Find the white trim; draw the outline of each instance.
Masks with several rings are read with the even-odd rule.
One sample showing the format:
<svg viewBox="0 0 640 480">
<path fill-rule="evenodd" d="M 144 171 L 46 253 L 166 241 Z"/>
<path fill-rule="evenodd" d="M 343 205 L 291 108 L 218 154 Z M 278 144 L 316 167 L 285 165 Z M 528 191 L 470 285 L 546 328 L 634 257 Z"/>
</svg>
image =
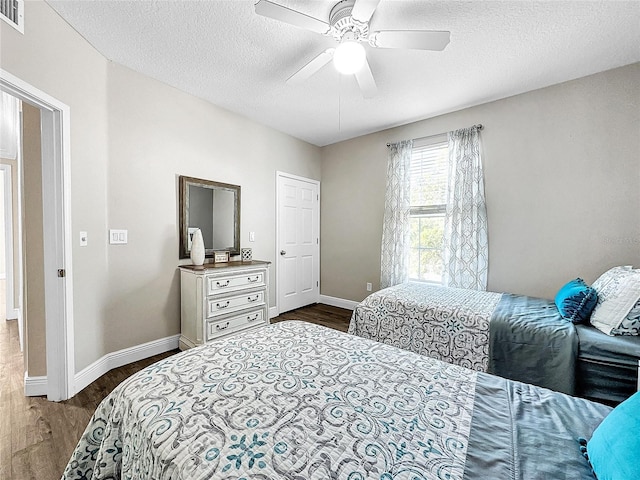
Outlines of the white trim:
<svg viewBox="0 0 640 480">
<path fill-rule="evenodd" d="M 276 306 L 274 306 L 269 308 L 269 319 L 277 317 L 279 313 L 278 312 L 278 307 Z"/>
<path fill-rule="evenodd" d="M 325 295 L 320 295 L 319 302 L 320 303 L 345 309 L 354 310 L 359 303 L 359 302 L 344 299 Z"/>
<path fill-rule="evenodd" d="M 43 396 L 47 395 L 47 376 L 34 376 L 32 377 L 28 376 L 28 372 L 25 372 L 24 379 L 24 391 L 25 395 L 30 397 L 35 396 Z"/>
<path fill-rule="evenodd" d="M 22 322 L 20 311 L 18 308 L 14 308 L 10 310 L 7 310 L 6 314 L 7 320 L 19 320 L 19 331 L 20 329 L 21 331 L 22 327 L 21 321 Z M 21 344 L 21 352 L 23 347 L 22 342 Z M 18 335 L 21 335 L 20 331 Z"/>
<path fill-rule="evenodd" d="M 14 304 L 15 291 L 14 278 L 14 251 L 13 244 L 14 240 L 13 221 L 13 206 L 14 208 L 12 183 L 13 179 L 13 169 L 11 165 L 5 164 L 0 164 L 0 168 L 4 173 L 4 207 L 5 239 L 5 269 L 6 273 L 5 294 L 5 311 L 7 320 L 17 319 L 20 350 L 22 353 L 24 346 L 23 324 L 19 305 Z M 21 249 L 18 248 L 18 264 L 19 279 L 21 279 L 20 256 Z M 19 166 L 21 155 L 20 148 L 19 147 L 17 162 Z M 17 246 L 20 247 L 20 228 L 18 228 L 19 241 Z M 18 288 L 20 288 L 21 280 L 19 280 Z M 21 300 L 22 295 L 18 296 Z"/>
<path fill-rule="evenodd" d="M 77 393 L 106 373 L 111 370 L 158 354 L 173 350 L 178 348 L 179 334 L 167 337 L 107 354 L 75 375 L 74 382 L 74 388 Z M 25 371 L 25 396 L 41 396 L 47 394 L 47 376 L 29 377 Z"/>
<path fill-rule="evenodd" d="M 318 242 L 316 248 L 316 255 L 317 279 L 316 277 L 318 297 L 315 302 L 319 302 L 320 292 L 320 238 L 321 234 L 320 227 L 320 181 L 296 175 L 291 174 L 281 171 L 276 171 L 276 203 L 275 207 L 276 211 L 276 230 L 275 259 L 276 277 L 275 281 L 276 287 L 276 303 L 275 307 L 278 314 L 282 313 L 280 310 L 280 298 L 279 298 L 281 278 L 279 266 L 280 250 L 280 178 L 289 178 L 295 180 L 312 184 L 317 186 L 318 203 L 317 222 Z"/>
<path fill-rule="evenodd" d="M 162 353 L 172 350 L 178 349 L 180 335 L 178 334 L 172 336 L 163 338 L 107 354 L 91 364 L 76 374 L 74 383 L 75 392 L 79 392 L 101 376 L 113 369 Z"/>
<path fill-rule="evenodd" d="M 71 246 L 70 136 L 70 108 L 65 104 L 0 68 L 0 89 L 40 109 L 41 113 L 43 202 L 45 307 L 46 329 L 47 399 L 55 401 L 64 400 L 74 395 L 72 380 L 74 376 L 73 304 Z M 61 268 L 66 272 L 65 278 L 58 278 L 56 271 Z"/>
</svg>

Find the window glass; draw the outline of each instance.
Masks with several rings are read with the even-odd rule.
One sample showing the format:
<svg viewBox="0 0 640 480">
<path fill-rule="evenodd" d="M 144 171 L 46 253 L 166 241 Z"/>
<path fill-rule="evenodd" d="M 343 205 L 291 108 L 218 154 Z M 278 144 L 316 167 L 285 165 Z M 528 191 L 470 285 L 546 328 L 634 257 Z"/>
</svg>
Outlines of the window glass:
<svg viewBox="0 0 640 480">
<path fill-rule="evenodd" d="M 443 263 L 442 255 L 443 251 L 444 218 L 446 211 L 446 201 L 448 177 L 448 146 L 446 136 L 430 137 L 425 141 L 414 143 L 411 162 L 411 188 L 410 192 L 411 212 L 410 233 L 411 231 L 409 274 L 409 280 L 442 283 Z"/>
</svg>

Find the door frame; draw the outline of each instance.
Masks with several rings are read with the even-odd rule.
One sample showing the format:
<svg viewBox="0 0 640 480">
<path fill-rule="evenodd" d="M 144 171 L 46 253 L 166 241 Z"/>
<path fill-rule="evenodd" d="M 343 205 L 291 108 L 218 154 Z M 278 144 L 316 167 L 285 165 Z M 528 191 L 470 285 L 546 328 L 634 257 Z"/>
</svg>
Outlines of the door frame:
<svg viewBox="0 0 640 480">
<path fill-rule="evenodd" d="M 14 205 L 13 198 L 14 194 L 12 185 L 14 170 L 12 166 L 8 164 L 0 164 L 0 168 L 4 173 L 3 192 L 4 202 L 5 246 L 4 253 L 5 257 L 6 287 L 5 307 L 7 320 L 12 319 L 17 319 L 20 350 L 23 351 L 24 347 L 23 324 L 21 314 L 22 293 L 20 293 L 18 305 L 14 304 L 15 290 L 20 288 L 19 285 L 14 285 L 15 269 L 18 269 L 18 282 L 22 282 L 22 274 L 20 266 L 22 259 L 20 244 L 18 241 L 18 264 L 14 266 L 14 246 L 13 211 L 15 205 L 19 214 L 20 214 L 20 204 Z M 20 226 L 20 221 L 18 221 L 18 239 L 22 238 Z"/>
<path fill-rule="evenodd" d="M 74 376 L 75 370 L 73 324 L 73 289 L 71 251 L 72 253 L 71 232 L 70 116 L 69 106 L 4 70 L 0 68 L 0 89 L 39 109 L 41 114 L 42 172 L 43 213 L 44 284 L 46 327 L 46 392 L 48 400 L 58 401 L 67 399 L 74 395 Z M 58 276 L 59 268 L 65 272 L 63 277 Z"/>
<path fill-rule="evenodd" d="M 276 171 L 276 242 L 275 246 L 276 272 L 276 306 L 278 316 L 281 312 L 280 308 L 281 304 L 280 299 L 281 285 L 284 281 L 279 268 L 280 251 L 280 190 L 279 186 L 281 178 L 287 178 L 313 184 L 317 186 L 318 198 L 318 213 L 316 223 L 318 234 L 318 242 L 316 247 L 316 251 L 318 266 L 317 272 L 318 292 L 318 297 L 317 301 L 319 301 L 320 293 L 320 230 L 320 181 L 280 171 Z"/>
</svg>

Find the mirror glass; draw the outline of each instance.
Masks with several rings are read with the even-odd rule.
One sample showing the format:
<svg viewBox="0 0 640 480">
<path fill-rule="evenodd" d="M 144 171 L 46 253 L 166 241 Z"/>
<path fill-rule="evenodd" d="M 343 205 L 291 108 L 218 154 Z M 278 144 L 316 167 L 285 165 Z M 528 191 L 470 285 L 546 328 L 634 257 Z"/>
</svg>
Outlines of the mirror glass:
<svg viewBox="0 0 640 480">
<path fill-rule="evenodd" d="M 188 258 L 190 254 L 192 237 L 195 230 L 199 228 L 202 232 L 205 248 L 205 256 L 212 257 L 214 251 L 227 250 L 232 256 L 240 253 L 239 243 L 240 209 L 240 186 L 189 177 L 179 176 L 180 211 L 180 258 Z"/>
</svg>

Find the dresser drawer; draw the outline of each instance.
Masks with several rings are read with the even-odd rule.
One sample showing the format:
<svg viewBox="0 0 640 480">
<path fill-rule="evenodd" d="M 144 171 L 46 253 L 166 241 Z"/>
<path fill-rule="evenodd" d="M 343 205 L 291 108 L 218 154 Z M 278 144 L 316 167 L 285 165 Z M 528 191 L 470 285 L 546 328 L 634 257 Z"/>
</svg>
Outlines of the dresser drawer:
<svg viewBox="0 0 640 480">
<path fill-rule="evenodd" d="M 225 335 L 233 332 L 264 323 L 266 316 L 266 308 L 261 308 L 261 309 L 243 313 L 218 320 L 207 321 L 207 341 L 211 340 L 217 337 Z"/>
<path fill-rule="evenodd" d="M 220 298 L 207 298 L 207 318 L 223 315 L 236 311 L 263 304 L 265 303 L 265 290 L 261 290 Z"/>
<path fill-rule="evenodd" d="M 232 274 L 224 276 L 210 276 L 206 277 L 206 286 L 207 296 L 225 292 L 229 292 L 248 288 L 252 288 L 266 285 L 265 280 L 265 275 L 264 271 L 258 271 L 256 272 L 248 272 L 240 274 Z"/>
</svg>

